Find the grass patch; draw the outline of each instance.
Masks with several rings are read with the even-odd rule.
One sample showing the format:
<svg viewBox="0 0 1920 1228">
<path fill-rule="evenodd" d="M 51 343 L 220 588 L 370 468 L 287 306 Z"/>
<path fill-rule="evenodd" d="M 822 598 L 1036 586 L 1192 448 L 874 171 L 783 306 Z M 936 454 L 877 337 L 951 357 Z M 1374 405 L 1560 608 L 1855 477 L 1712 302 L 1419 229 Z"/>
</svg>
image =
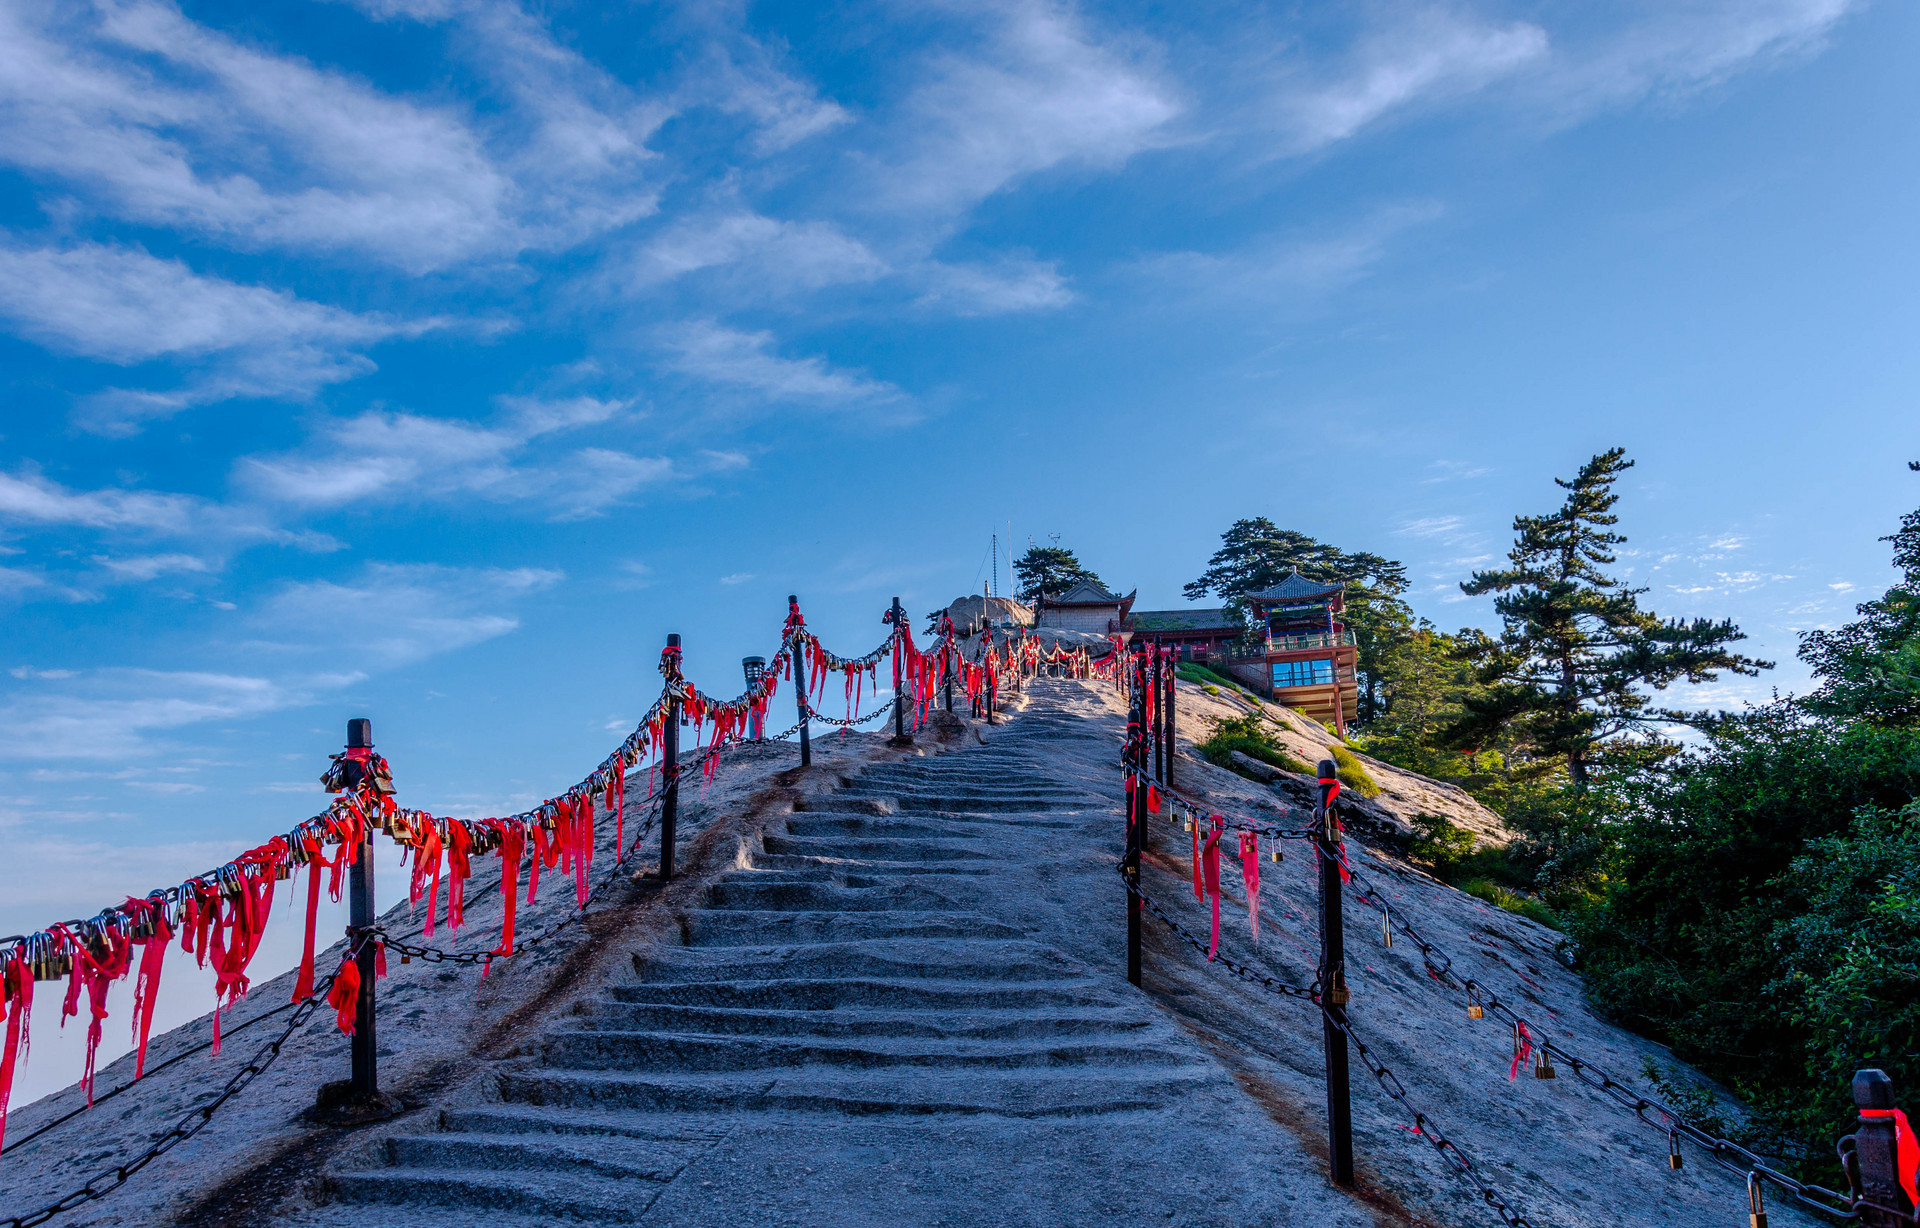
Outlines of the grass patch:
<svg viewBox="0 0 1920 1228">
<path fill-rule="evenodd" d="M 1208 684 L 1227 687 L 1237 691 L 1241 689 L 1239 685 L 1231 679 L 1199 664 L 1188 662 L 1182 662 L 1175 665 L 1175 675 L 1180 680 L 1198 684 Z"/>
<path fill-rule="evenodd" d="M 1297 773 L 1311 773 L 1315 770 L 1274 742 L 1257 713 L 1238 717 L 1214 719 L 1208 738 L 1195 746 L 1205 758 L 1216 765 L 1248 775 L 1234 764 L 1232 754 L 1236 751 L 1285 771 Z"/>
<path fill-rule="evenodd" d="M 1561 925 L 1556 914 L 1539 900 L 1523 896 L 1487 879 L 1474 877 L 1458 884 L 1460 890 L 1512 913 L 1526 917 L 1550 928 L 1559 929 Z"/>
<path fill-rule="evenodd" d="M 1380 786 L 1369 774 L 1359 759 L 1343 745 L 1336 744 L 1329 749 L 1337 767 L 1337 775 L 1342 785 L 1363 797 L 1371 799 L 1381 792 Z"/>
</svg>

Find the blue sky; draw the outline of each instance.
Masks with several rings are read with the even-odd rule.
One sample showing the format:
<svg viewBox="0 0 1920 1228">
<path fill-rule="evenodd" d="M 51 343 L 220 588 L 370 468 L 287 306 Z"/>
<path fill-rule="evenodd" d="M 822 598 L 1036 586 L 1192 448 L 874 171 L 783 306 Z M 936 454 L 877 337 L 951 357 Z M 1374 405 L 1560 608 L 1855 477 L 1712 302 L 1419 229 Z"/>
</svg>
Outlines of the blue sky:
<svg viewBox="0 0 1920 1228">
<path fill-rule="evenodd" d="M 742 653 L 766 650 L 793 590 L 830 643 L 864 651 L 892 595 L 924 611 L 979 585 L 990 534 L 1060 541 L 1147 606 L 1173 605 L 1232 519 L 1254 515 L 1410 564 L 1416 609 L 1447 628 L 1489 619 L 1456 583 L 1506 549 L 1511 516 L 1557 503 L 1550 478 L 1619 443 L 1639 462 L 1623 485 L 1628 568 L 1660 614 L 1734 616 L 1780 670 L 1694 699 L 1726 703 L 1804 684 L 1793 643 L 1890 579 L 1882 536 L 1920 499 L 1916 324 L 1916 9 L 1836 0 L 1085 6 L 1032 2 L 518 6 L 481 0 L 253 4 L 0 2 L 0 669 L 0 811 L 15 875 L 0 904 L 7 932 L 86 911 L 202 868 L 316 810 L 316 777 L 349 715 L 370 715 L 408 803 L 462 815 L 513 809 L 583 775 L 648 704 L 663 634 L 682 631 L 696 682 L 732 694 Z"/>
</svg>

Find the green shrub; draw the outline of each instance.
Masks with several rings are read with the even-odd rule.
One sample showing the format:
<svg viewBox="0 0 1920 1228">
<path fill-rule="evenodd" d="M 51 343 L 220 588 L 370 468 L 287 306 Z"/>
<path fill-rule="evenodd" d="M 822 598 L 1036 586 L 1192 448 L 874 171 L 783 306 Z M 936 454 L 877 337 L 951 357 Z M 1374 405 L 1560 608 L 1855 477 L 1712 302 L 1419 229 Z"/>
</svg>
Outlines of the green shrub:
<svg viewBox="0 0 1920 1228">
<path fill-rule="evenodd" d="M 1213 696 L 1217 696 L 1221 694 L 1220 688 L 1216 685 L 1210 683 L 1202 685 L 1202 690 L 1206 693 Z"/>
<path fill-rule="evenodd" d="M 1315 769 L 1301 761 L 1275 742 L 1264 726 L 1259 715 L 1250 713 L 1242 716 L 1214 719 L 1208 738 L 1196 747 L 1209 762 L 1251 776 L 1237 767 L 1232 760 L 1232 753 L 1237 751 L 1282 770 L 1298 773 L 1310 773 Z"/>
<path fill-rule="evenodd" d="M 1373 779 L 1358 758 L 1344 746 L 1336 744 L 1329 750 L 1338 768 L 1337 777 L 1345 787 L 1370 800 L 1381 792 L 1380 786 Z"/>
<path fill-rule="evenodd" d="M 1510 912 L 1521 915 L 1551 928 L 1561 928 L 1557 915 L 1541 901 L 1520 895 L 1485 878 L 1472 878 L 1459 884 L 1460 890 Z"/>
</svg>

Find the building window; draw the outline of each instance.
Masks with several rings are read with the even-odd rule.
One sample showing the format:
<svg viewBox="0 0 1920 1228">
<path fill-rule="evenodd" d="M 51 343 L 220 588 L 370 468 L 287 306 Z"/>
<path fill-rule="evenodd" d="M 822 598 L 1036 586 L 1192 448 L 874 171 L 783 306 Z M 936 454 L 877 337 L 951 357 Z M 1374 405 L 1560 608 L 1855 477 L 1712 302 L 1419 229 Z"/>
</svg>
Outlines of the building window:
<svg viewBox="0 0 1920 1228">
<path fill-rule="evenodd" d="M 1334 680 L 1334 662 L 1330 659 L 1316 659 L 1272 663 L 1273 685 L 1277 688 L 1332 684 Z"/>
</svg>

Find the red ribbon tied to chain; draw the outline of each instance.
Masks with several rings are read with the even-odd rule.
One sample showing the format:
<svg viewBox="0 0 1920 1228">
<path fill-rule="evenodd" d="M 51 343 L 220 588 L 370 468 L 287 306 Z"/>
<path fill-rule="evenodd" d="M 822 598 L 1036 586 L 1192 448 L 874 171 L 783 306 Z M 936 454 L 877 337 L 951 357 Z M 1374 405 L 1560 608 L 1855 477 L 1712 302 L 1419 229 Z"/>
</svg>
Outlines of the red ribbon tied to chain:
<svg viewBox="0 0 1920 1228">
<path fill-rule="evenodd" d="M 1243 832 L 1239 834 L 1240 858 L 1253 938 L 1257 942 L 1259 935 L 1259 908 L 1260 878 L 1258 833 Z"/>
<path fill-rule="evenodd" d="M 1903 1111 L 1896 1108 L 1886 1109 L 1860 1109 L 1859 1114 L 1862 1119 L 1892 1120 L 1896 1134 L 1896 1158 L 1900 1182 L 1911 1204 L 1920 1207 L 1920 1142 Z"/>
<path fill-rule="evenodd" d="M 342 1033 L 352 1037 L 355 1030 L 357 1008 L 361 979 L 357 964 L 350 954 L 341 964 L 327 998 L 327 1003 L 336 1010 L 336 1025 Z"/>
<path fill-rule="evenodd" d="M 1216 814 L 1209 817 L 1209 831 L 1202 850 L 1204 888 L 1211 901 L 1211 933 L 1208 955 L 1209 962 L 1216 958 L 1220 929 L 1220 909 L 1221 895 L 1219 843 L 1224 830 L 1224 822 L 1222 816 Z"/>
<path fill-rule="evenodd" d="M 1516 1022 L 1516 1052 L 1510 1066 L 1509 1077 L 1510 1082 L 1515 1080 L 1521 1067 L 1533 1052 L 1534 1040 L 1524 1022 Z"/>
</svg>

